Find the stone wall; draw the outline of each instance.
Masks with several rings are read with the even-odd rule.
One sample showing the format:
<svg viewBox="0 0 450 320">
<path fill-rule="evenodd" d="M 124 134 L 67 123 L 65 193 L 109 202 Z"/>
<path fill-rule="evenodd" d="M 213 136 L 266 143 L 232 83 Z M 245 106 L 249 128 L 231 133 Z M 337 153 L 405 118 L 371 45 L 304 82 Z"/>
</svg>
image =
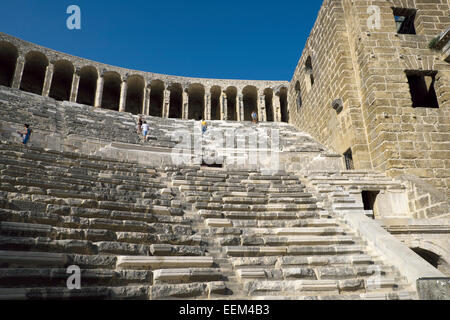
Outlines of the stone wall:
<svg viewBox="0 0 450 320">
<path fill-rule="evenodd" d="M 320 142 L 342 154 L 351 147 L 355 168 L 371 168 L 385 172 L 392 177 L 407 174 L 417 176 L 448 196 L 450 192 L 450 113 L 449 109 L 450 65 L 442 59 L 441 54 L 428 48 L 429 42 L 448 27 L 450 8 L 448 2 L 439 0 L 395 1 L 382 1 L 376 2 L 360 0 L 354 1 L 345 0 L 341 1 L 324 1 L 316 23 L 312 31 L 290 85 L 289 92 L 290 119 L 295 125 L 309 133 Z M 414 107 L 408 83 L 408 75 L 435 76 L 434 86 L 439 108 Z M 417 9 L 414 26 L 417 34 L 397 34 L 393 8 Z M 374 4 L 380 9 L 380 28 L 369 28 L 368 21 L 373 14 L 368 7 Z M 298 108 L 298 93 L 301 92 L 302 107 Z M 312 71 L 306 62 L 310 55 L 312 63 Z M 311 86 L 311 72 L 315 83 Z"/>
</svg>

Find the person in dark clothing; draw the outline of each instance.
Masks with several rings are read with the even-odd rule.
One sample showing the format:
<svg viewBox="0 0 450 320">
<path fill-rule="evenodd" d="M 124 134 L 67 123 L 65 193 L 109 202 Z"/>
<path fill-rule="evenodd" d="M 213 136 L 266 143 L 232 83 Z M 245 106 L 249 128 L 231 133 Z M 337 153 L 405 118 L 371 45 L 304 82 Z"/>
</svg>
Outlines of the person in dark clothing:
<svg viewBox="0 0 450 320">
<path fill-rule="evenodd" d="M 137 133 L 140 135 L 142 131 L 142 129 L 143 121 L 141 117 L 139 117 L 139 119 L 137 129 Z"/>
<path fill-rule="evenodd" d="M 29 124 L 24 124 L 24 128 L 26 130 L 23 132 L 18 132 L 21 136 L 23 140 L 22 139 L 22 144 L 25 145 L 28 143 L 32 133 L 32 129 L 30 128 Z"/>
</svg>

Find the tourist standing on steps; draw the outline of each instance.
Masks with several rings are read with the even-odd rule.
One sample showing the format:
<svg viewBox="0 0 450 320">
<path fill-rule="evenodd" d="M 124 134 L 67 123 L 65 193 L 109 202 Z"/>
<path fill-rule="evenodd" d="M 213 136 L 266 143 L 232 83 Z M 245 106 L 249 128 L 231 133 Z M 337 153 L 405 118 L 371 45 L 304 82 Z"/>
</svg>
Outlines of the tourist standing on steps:
<svg viewBox="0 0 450 320">
<path fill-rule="evenodd" d="M 18 133 L 21 135 L 22 139 L 23 137 L 22 144 L 25 145 L 28 143 L 32 133 L 32 130 L 28 124 L 24 124 L 24 127 L 25 131 L 23 132 L 18 131 Z"/>
<path fill-rule="evenodd" d="M 146 121 L 144 121 L 141 128 L 142 129 L 142 133 L 145 141 L 147 139 L 147 135 L 149 130 L 149 126 Z"/>
<path fill-rule="evenodd" d="M 202 119 L 201 122 L 202 134 L 204 134 L 207 130 L 207 123 L 206 121 Z"/>
<path fill-rule="evenodd" d="M 253 123 L 256 124 L 258 122 L 258 118 L 257 118 L 258 116 L 255 110 L 254 110 L 251 115 Z"/>
</svg>

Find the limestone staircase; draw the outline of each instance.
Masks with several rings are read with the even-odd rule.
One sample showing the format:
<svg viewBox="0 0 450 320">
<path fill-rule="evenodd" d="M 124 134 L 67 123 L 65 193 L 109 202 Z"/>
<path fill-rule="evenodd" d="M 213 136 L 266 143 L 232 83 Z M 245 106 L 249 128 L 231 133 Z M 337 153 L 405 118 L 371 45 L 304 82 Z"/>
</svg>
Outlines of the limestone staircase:
<svg viewBox="0 0 450 320">
<path fill-rule="evenodd" d="M 414 290 L 401 275 L 382 258 L 373 253 L 364 241 L 335 216 L 329 204 L 313 196 L 296 175 L 283 172 L 267 175 L 251 170 L 214 170 L 203 168 L 193 168 L 171 174 L 173 187 L 182 192 L 190 215 L 202 222 L 197 231 L 208 244 L 207 250 L 214 258 L 225 278 L 225 285 L 233 293 L 232 298 L 243 299 L 416 299 Z M 355 202 L 347 193 L 343 203 Z"/>
<path fill-rule="evenodd" d="M 314 196 L 296 176 L 283 172 L 268 176 L 253 170 L 215 170 L 197 167 L 146 168 L 133 163 L 0 142 L 0 299 L 275 299 L 415 299 L 414 291 L 397 271 L 371 252 L 365 243 L 327 210 L 325 203 Z M 69 290 L 66 285 L 68 277 L 67 268 L 74 265 L 81 269 L 81 289 Z"/>
</svg>

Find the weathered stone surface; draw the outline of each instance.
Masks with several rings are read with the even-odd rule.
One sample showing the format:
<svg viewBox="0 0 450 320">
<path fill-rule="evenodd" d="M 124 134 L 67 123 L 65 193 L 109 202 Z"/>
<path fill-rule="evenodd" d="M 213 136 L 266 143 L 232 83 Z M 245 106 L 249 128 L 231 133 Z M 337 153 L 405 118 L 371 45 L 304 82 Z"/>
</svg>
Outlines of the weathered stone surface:
<svg viewBox="0 0 450 320">
<path fill-rule="evenodd" d="M 418 295 L 421 300 L 450 300 L 450 279 L 448 278 L 435 279 L 429 278 L 431 279 L 418 279 L 417 282 Z"/>
</svg>

